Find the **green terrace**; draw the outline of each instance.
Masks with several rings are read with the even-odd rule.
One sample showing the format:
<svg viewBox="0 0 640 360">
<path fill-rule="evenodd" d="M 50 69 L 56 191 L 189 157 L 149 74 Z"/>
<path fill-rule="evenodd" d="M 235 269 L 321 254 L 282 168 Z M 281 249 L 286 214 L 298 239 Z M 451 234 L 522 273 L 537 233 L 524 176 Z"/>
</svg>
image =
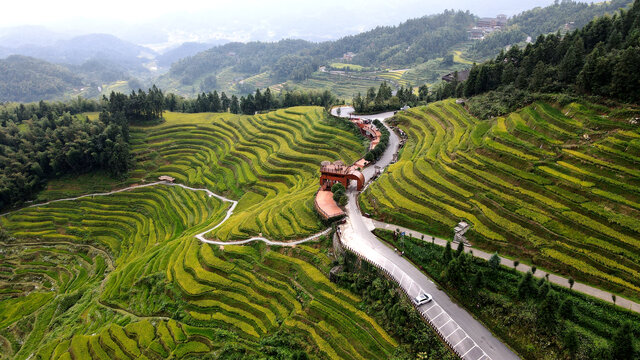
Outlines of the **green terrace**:
<svg viewBox="0 0 640 360">
<path fill-rule="evenodd" d="M 387 221 L 449 238 L 456 223 L 465 220 L 473 225 L 468 237 L 477 247 L 498 251 L 551 270 L 571 275 L 582 280 L 637 299 L 640 293 L 640 173 L 637 169 L 640 159 L 639 134 L 622 114 L 596 105 L 572 103 L 566 106 L 537 102 L 505 117 L 482 121 L 475 118 L 451 99 L 400 113 L 392 121 L 408 134 L 408 140 L 396 163 L 362 195 L 362 209 Z"/>
</svg>

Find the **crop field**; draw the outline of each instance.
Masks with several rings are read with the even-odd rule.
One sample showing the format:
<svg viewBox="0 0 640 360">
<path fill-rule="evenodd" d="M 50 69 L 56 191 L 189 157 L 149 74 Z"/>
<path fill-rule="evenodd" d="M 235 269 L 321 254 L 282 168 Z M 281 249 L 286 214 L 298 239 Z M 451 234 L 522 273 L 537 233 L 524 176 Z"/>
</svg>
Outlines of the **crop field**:
<svg viewBox="0 0 640 360">
<path fill-rule="evenodd" d="M 382 219 L 448 238 L 453 238 L 453 226 L 464 219 L 473 226 L 466 236 L 478 247 L 510 255 L 541 267 L 568 274 L 578 279 L 636 299 L 640 297 L 640 150 L 640 130 L 629 122 L 630 112 L 609 109 L 594 105 L 574 103 L 564 106 L 538 102 L 508 116 L 482 122 L 473 117 L 462 107 L 449 100 L 414 109 L 397 115 L 394 122 L 408 134 L 408 140 L 399 157 L 399 161 L 363 194 L 361 207 Z"/>
<path fill-rule="evenodd" d="M 309 78 L 303 81 L 292 81 L 290 80 L 285 83 L 287 87 L 291 89 L 310 90 L 329 90 L 339 98 L 351 100 L 358 92 L 365 94 L 370 87 L 378 88 L 382 80 L 370 78 L 368 74 L 352 73 L 348 75 L 338 75 L 322 72 L 314 72 Z"/>
<path fill-rule="evenodd" d="M 3 246 L 0 263 L 0 358 L 25 359 L 134 359 L 182 358 L 212 352 L 234 358 L 241 356 L 269 357 L 276 347 L 287 352 L 292 345 L 319 359 L 387 359 L 398 345 L 371 317 L 359 309 L 360 298 L 330 282 L 327 276 L 332 263 L 321 244 L 298 246 L 292 249 L 270 249 L 260 244 L 248 246 L 213 246 L 199 242 L 192 236 L 219 222 L 229 205 L 201 191 L 191 191 L 177 186 L 157 185 L 104 196 L 88 197 L 24 209 L 0 217 L 1 226 L 12 236 Z M 286 334 L 291 343 L 284 347 L 276 342 Z"/>
<path fill-rule="evenodd" d="M 331 63 L 330 66 L 335 69 L 344 70 L 358 71 L 362 71 L 366 69 L 363 66 L 355 64 L 339 63 L 335 62 L 337 63 Z"/>
<path fill-rule="evenodd" d="M 318 187 L 318 169 L 323 160 L 342 160 L 348 164 L 358 159 L 364 151 L 364 142 L 353 133 L 326 121 L 322 109 L 315 107 L 298 107 L 254 116 L 238 116 L 230 114 L 165 114 L 167 121 L 158 126 L 132 130 L 133 151 L 136 153 L 138 168 L 133 175 L 152 181 L 161 175 L 168 175 L 176 178 L 176 182 L 196 187 L 202 187 L 239 201 L 233 217 L 208 236 L 219 240 L 242 239 L 259 235 L 272 239 L 300 238 L 316 233 L 324 228 L 313 208 L 314 194 Z"/>
<path fill-rule="evenodd" d="M 303 351 L 318 359 L 387 359 L 398 345 L 374 320 L 360 309 L 361 299 L 327 280 L 332 261 L 323 242 L 286 249 L 269 248 L 261 244 L 221 247 L 202 243 L 193 236 L 221 223 L 230 205 L 205 193 L 168 185 L 154 185 L 103 196 L 92 196 L 24 208 L 0 217 L 0 226 L 5 233 L 0 256 L 0 358 L 25 359 L 125 359 L 192 358 L 208 352 L 226 358 L 253 356 L 260 358 Z M 364 151 L 365 143 L 343 124 L 326 120 L 321 108 L 299 107 L 250 117 L 228 114 L 165 114 L 166 120 L 162 125 L 130 129 L 138 167 L 126 181 L 110 182 L 96 174 L 53 182 L 38 200 L 47 200 L 156 180 L 159 175 L 172 175 L 176 182 L 210 190 L 239 200 L 233 215 L 209 236 L 222 239 L 243 238 L 261 234 L 272 239 L 296 238 L 325 229 L 312 208 L 320 161 L 327 160 L 355 161 Z"/>
<path fill-rule="evenodd" d="M 388 70 L 382 73 L 380 73 L 376 74 L 376 77 L 385 80 L 392 82 L 401 86 L 408 86 L 409 84 L 408 80 L 404 79 L 403 76 L 408 70 L 404 69 L 402 70 Z"/>
</svg>

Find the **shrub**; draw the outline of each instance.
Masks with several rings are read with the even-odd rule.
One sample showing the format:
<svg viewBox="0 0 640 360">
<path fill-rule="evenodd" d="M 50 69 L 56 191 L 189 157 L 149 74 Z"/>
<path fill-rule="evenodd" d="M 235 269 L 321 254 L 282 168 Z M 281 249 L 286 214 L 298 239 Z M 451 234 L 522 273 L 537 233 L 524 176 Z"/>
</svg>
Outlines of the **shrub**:
<svg viewBox="0 0 640 360">
<path fill-rule="evenodd" d="M 344 191 L 342 192 L 346 191 L 346 190 L 345 186 L 341 183 L 336 183 L 331 187 L 331 191 L 334 193 L 335 193 L 340 190 Z"/>
</svg>

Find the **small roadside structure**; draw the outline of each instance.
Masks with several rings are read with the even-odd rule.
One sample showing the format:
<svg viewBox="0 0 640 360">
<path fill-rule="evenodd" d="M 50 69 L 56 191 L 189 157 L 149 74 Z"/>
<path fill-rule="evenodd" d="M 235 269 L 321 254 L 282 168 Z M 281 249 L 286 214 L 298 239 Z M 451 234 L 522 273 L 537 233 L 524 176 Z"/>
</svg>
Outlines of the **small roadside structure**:
<svg viewBox="0 0 640 360">
<path fill-rule="evenodd" d="M 320 170 L 321 174 L 320 181 L 320 185 L 322 189 L 328 189 L 334 184 L 339 182 L 343 184 L 345 188 L 349 188 L 349 180 L 356 180 L 357 184 L 357 190 L 360 191 L 364 187 L 365 179 L 363 174 L 352 166 L 348 167 L 341 161 L 339 160 L 335 162 L 327 164 L 323 162 Z"/>
<path fill-rule="evenodd" d="M 326 220 L 344 216 L 345 212 L 339 207 L 333 198 L 333 192 L 326 190 L 321 190 L 317 192 L 315 200 L 314 205 L 319 214 Z"/>
<path fill-rule="evenodd" d="M 157 178 L 161 181 L 164 181 L 172 183 L 175 181 L 175 178 L 169 176 L 163 175 L 164 176 L 159 176 L 159 178 Z"/>
<path fill-rule="evenodd" d="M 458 224 L 454 229 L 454 242 L 462 242 L 466 244 L 468 243 L 467 239 L 463 235 L 469 230 L 470 226 L 469 224 L 463 221 L 458 223 Z"/>
<path fill-rule="evenodd" d="M 406 105 L 404 106 L 399 110 L 406 111 L 410 109 L 410 106 Z"/>
</svg>

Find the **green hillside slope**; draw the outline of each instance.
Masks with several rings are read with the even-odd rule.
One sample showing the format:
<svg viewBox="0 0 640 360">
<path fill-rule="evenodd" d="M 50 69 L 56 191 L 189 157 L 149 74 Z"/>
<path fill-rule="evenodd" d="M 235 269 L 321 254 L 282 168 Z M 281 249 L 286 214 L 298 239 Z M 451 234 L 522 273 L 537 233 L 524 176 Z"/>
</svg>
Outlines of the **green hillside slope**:
<svg viewBox="0 0 640 360">
<path fill-rule="evenodd" d="M 227 359 L 246 357 L 292 359 L 304 352 L 312 359 L 390 359 L 398 343 L 371 317 L 362 311 L 361 298 L 329 281 L 328 274 L 332 264 L 324 242 L 287 249 L 269 248 L 261 244 L 221 247 L 202 243 L 193 236 L 220 223 L 230 205 L 202 192 L 175 186 L 155 185 L 108 195 L 60 201 L 36 207 L 25 208 L 0 217 L 2 251 L 0 255 L 0 358 L 23 359 L 150 359 L 208 357 Z M 362 140 L 326 120 L 321 109 L 309 107 L 284 110 L 253 117 L 224 114 L 168 115 L 163 125 L 132 129 L 131 134 L 139 166 L 131 180 L 153 179 L 160 174 L 175 176 L 178 182 L 211 189 L 240 200 L 233 216 L 211 236 L 230 238 L 260 233 L 271 238 L 298 237 L 324 228 L 310 206 L 317 183 L 316 171 L 321 159 L 355 160 L 365 150 Z"/>
<path fill-rule="evenodd" d="M 636 169 L 640 159 L 640 130 L 629 122 L 629 114 L 593 105 L 573 103 L 563 107 L 542 102 L 535 103 L 507 116 L 482 122 L 469 115 L 465 109 L 450 100 L 399 113 L 394 120 L 409 136 L 398 162 L 362 195 L 364 209 L 386 220 L 446 237 L 452 237 L 454 225 L 463 219 L 473 225 L 467 236 L 476 246 L 508 254 L 635 298 L 640 296 L 640 240 L 640 172 Z"/>
<path fill-rule="evenodd" d="M 133 175 L 151 180 L 161 175 L 171 175 L 181 183 L 207 188 L 216 193 L 224 194 L 239 201 L 238 209 L 233 217 L 210 236 L 221 240 L 246 238 L 260 234 L 271 239 L 284 239 L 299 238 L 321 231 L 323 227 L 313 209 L 313 196 L 318 187 L 318 169 L 323 160 L 342 160 L 348 164 L 361 157 L 364 151 L 363 140 L 327 121 L 322 109 L 318 107 L 297 107 L 254 116 L 239 116 L 228 114 L 166 114 L 167 122 L 159 126 L 133 129 L 132 134 L 132 150 L 136 155 L 139 168 Z"/>
</svg>

